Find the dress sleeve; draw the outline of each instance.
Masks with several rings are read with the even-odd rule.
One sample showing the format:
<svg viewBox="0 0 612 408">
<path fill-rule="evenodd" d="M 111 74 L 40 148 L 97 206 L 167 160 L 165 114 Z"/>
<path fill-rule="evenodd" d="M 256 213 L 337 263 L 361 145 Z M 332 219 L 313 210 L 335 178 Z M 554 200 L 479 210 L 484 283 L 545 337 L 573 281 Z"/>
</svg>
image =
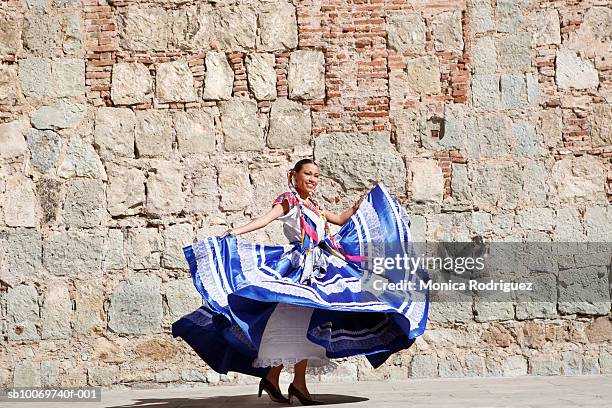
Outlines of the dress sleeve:
<svg viewBox="0 0 612 408">
<path fill-rule="evenodd" d="M 273 201 L 272 206 L 276 205 L 277 204 L 282 204 L 282 202 L 286 199 L 289 205 L 290 209 L 294 207 L 296 203 L 294 198 L 289 192 L 285 192 L 277 196 L 277 198 Z"/>
</svg>

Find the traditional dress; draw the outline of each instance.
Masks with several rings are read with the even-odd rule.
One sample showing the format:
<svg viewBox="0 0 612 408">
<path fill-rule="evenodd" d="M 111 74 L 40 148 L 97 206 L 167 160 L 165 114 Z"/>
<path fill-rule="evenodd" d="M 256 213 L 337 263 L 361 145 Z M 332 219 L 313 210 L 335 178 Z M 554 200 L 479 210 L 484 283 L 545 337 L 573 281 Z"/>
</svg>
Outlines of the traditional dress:
<svg viewBox="0 0 612 408">
<path fill-rule="evenodd" d="M 282 363 L 289 369 L 302 359 L 308 359 L 309 371 L 327 370 L 335 365 L 331 359 L 364 354 L 374 368 L 380 367 L 394 352 L 410 347 L 426 327 L 429 302 L 428 288 L 420 283 L 430 280 L 427 271 L 419 265 L 411 270 L 394 271 L 384 278 L 391 282 L 410 281 L 415 289 L 395 292 L 375 290 L 369 282 L 378 275 L 373 275 L 368 262 L 376 257 L 394 257 L 398 252 L 414 257 L 409 216 L 381 182 L 376 187 L 369 191 L 356 212 L 335 234 L 331 234 L 328 224 L 318 208 L 301 199 L 293 188 L 277 197 L 273 205 L 287 200 L 290 210 L 279 219 L 290 244 L 272 246 L 250 241 L 239 236 L 209 237 L 184 248 L 194 284 L 205 301 L 201 307 L 173 323 L 172 334 L 185 340 L 208 365 L 219 373 L 236 372 L 263 377 L 269 369 Z"/>
</svg>

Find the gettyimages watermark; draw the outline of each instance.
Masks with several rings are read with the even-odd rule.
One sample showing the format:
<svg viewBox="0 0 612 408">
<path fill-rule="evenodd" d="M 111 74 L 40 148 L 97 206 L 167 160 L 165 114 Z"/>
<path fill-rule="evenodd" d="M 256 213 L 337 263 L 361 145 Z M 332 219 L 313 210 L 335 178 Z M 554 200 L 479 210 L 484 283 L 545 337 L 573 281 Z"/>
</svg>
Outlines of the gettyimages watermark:
<svg viewBox="0 0 612 408">
<path fill-rule="evenodd" d="M 610 279 L 612 259 L 612 242 L 404 242 L 384 243 L 368 242 L 361 246 L 361 254 L 367 258 L 361 264 L 365 272 L 361 279 L 362 286 L 381 297 L 401 299 L 407 297 L 428 294 L 431 301 L 448 302 L 461 302 L 474 299 L 490 302 L 546 302 L 550 303 L 579 302 L 598 308 L 610 308 Z"/>
</svg>

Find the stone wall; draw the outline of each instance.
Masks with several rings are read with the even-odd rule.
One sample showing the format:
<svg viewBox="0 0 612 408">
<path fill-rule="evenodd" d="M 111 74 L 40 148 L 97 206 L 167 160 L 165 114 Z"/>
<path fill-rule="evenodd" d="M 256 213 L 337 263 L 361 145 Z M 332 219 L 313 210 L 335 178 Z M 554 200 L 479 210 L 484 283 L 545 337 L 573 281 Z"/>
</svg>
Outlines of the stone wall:
<svg viewBox="0 0 612 408">
<path fill-rule="evenodd" d="M 264 211 L 284 188 L 284 171 L 298 159 L 314 155 L 323 167 L 322 193 L 328 207 L 341 211 L 376 181 L 383 180 L 410 213 L 416 239 L 468 241 L 477 236 L 496 241 L 611 241 L 612 210 L 611 51 L 612 11 L 608 1 L 465 0 L 461 1 L 355 0 L 221 0 L 205 2 L 174 0 L 4 0 L 0 5 L 0 360 L 0 386 L 50 385 L 76 386 L 91 385 L 144 387 L 180 383 L 254 382 L 244 375 L 216 375 L 182 342 L 170 336 L 170 323 L 201 304 L 180 249 L 188 242 L 245 222 Z M 515 305 L 498 303 L 485 311 L 468 304 L 432 303 L 428 330 L 410 350 L 397 354 L 375 372 L 363 358 L 346 358 L 340 370 L 319 379 L 345 381 L 406 377 L 612 374 L 612 333 L 609 307 L 586 313 L 571 309 L 517 313 Z M 246 235 L 254 240 L 280 244 L 280 225 Z M 597 267 L 598 284 L 608 289 L 609 272 L 605 262 Z"/>
</svg>

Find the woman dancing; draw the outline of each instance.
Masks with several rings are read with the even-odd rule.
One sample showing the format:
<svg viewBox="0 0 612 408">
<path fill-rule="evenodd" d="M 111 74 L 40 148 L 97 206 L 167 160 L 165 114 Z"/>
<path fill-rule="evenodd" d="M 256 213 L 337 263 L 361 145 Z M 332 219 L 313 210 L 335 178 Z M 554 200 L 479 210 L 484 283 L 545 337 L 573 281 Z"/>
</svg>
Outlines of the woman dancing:
<svg viewBox="0 0 612 408">
<path fill-rule="evenodd" d="M 302 159 L 288 173 L 287 191 L 277 197 L 267 213 L 238 228 L 229 229 L 220 236 L 207 238 L 184 248 L 194 283 L 206 302 L 203 306 L 172 324 L 172 335 L 183 339 L 218 373 L 233 371 L 260 377 L 259 397 L 264 389 L 274 402 L 290 403 L 295 396 L 303 406 L 323 404 L 311 397 L 304 374 L 330 371 L 337 365 L 331 359 L 364 354 L 374 368 L 381 366 L 391 354 L 411 346 L 425 330 L 429 301 L 428 290 L 382 294 L 366 284 L 373 276 L 368 262 L 376 257 L 393 256 L 399 251 L 412 256 L 410 217 L 381 183 L 359 199 L 354 206 L 339 214 L 324 210 L 316 191 L 320 173 L 319 167 L 312 159 Z M 277 219 L 283 222 L 284 233 L 290 244 L 277 246 L 265 245 L 242 239 L 239 235 L 262 228 Z M 426 269 L 419 268 L 409 271 L 395 272 L 383 278 L 393 281 L 405 279 L 416 282 L 429 280 Z M 279 388 L 279 376 L 284 367 L 295 374 L 286 398 Z M 337 234 L 330 233 L 329 222 L 341 226 Z"/>
</svg>

